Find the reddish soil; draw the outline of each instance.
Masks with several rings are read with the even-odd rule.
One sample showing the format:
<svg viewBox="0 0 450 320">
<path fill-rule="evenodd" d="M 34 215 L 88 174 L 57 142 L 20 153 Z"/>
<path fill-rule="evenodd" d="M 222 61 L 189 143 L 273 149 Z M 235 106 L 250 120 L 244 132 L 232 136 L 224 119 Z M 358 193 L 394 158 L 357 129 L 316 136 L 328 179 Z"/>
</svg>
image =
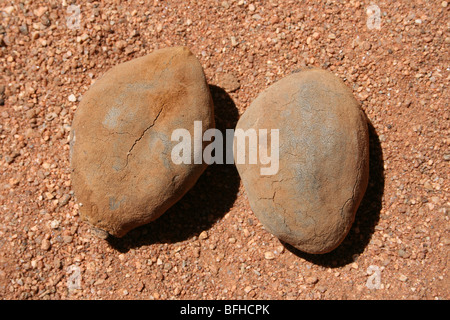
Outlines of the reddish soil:
<svg viewBox="0 0 450 320">
<path fill-rule="evenodd" d="M 449 299 L 448 253 L 449 243 L 449 152 L 450 6 L 446 1 L 329 1 L 247 1 L 241 0 L 209 1 L 73 1 L 58 1 L 3 0 L 0 4 L 0 296 L 4 299 L 413 299 Z M 68 136 L 79 100 L 93 82 L 114 65 L 150 53 L 157 48 L 186 44 L 201 61 L 214 98 L 217 126 L 222 129 L 233 128 L 238 118 L 257 95 L 274 82 L 302 67 L 315 66 L 329 70 L 345 81 L 354 93 L 371 122 L 371 173 L 369 186 L 353 227 L 341 246 L 326 255 L 308 255 L 284 245 L 264 229 L 252 212 L 234 165 L 212 165 L 183 199 L 156 221 L 134 230 L 122 239 L 103 240 L 95 237 L 79 216 L 71 185 Z M 379 20 L 366 12 L 372 3 L 379 8 Z M 75 29 L 77 14 L 68 8 L 80 8 L 79 29 Z"/>
</svg>

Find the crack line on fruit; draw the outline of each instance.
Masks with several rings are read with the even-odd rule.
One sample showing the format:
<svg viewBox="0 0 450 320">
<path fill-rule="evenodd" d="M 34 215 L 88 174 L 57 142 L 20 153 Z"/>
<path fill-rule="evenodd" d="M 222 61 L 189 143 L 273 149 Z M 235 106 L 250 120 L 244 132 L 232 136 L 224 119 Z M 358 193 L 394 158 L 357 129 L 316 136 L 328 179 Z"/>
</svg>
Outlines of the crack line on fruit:
<svg viewBox="0 0 450 320">
<path fill-rule="evenodd" d="M 126 164 L 125 167 L 128 165 L 128 160 L 129 156 L 136 145 L 139 141 L 143 138 L 147 131 L 155 125 L 157 120 L 162 112 L 164 105 L 159 111 L 152 123 L 152 124 L 145 129 L 142 133 L 139 138 L 137 138 L 129 150 L 127 154 Z"/>
<path fill-rule="evenodd" d="M 343 205 L 340 210 L 340 214 L 342 218 L 343 216 L 344 212 L 344 209 L 348 202 L 354 200 L 355 196 L 355 191 L 360 179 L 362 164 L 363 166 L 363 160 L 360 160 L 357 177 L 352 189 L 352 193 L 351 197 L 347 199 Z"/>
</svg>

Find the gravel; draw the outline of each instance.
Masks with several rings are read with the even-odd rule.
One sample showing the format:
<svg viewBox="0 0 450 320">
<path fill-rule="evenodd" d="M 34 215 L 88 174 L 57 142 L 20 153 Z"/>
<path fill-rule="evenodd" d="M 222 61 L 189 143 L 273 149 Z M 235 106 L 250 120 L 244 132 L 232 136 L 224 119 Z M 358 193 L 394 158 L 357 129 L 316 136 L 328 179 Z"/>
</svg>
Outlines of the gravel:
<svg viewBox="0 0 450 320">
<path fill-rule="evenodd" d="M 447 1 L 371 1 L 255 1 L 231 0 L 210 2 L 176 0 L 127 2 L 111 1 L 10 1 L 0 3 L 0 296 L 4 299 L 298 299 L 449 299 L 448 275 L 449 217 L 449 90 L 449 7 Z M 258 94 L 276 81 L 300 68 L 314 66 L 329 70 L 345 81 L 359 100 L 371 124 L 371 180 L 352 229 L 340 247 L 326 255 L 308 255 L 282 244 L 262 227 L 249 207 L 247 197 L 234 167 L 230 165 L 211 165 L 189 193 L 166 214 L 149 225 L 138 228 L 122 239 L 98 239 L 79 217 L 79 205 L 72 196 L 68 136 L 80 96 L 113 65 L 145 55 L 156 49 L 176 45 L 187 45 L 202 63 L 215 102 L 217 127 L 233 129 L 238 118 Z M 380 24 L 378 28 L 366 13 L 370 3 L 380 7 Z M 79 6 L 81 13 L 78 30 L 76 13 L 67 11 L 72 3 Z M 265 252 L 273 252 L 275 259 L 266 259 Z M 51 221 L 59 221 L 58 228 L 51 228 Z M 224 74 L 233 75 L 221 84 Z"/>
</svg>

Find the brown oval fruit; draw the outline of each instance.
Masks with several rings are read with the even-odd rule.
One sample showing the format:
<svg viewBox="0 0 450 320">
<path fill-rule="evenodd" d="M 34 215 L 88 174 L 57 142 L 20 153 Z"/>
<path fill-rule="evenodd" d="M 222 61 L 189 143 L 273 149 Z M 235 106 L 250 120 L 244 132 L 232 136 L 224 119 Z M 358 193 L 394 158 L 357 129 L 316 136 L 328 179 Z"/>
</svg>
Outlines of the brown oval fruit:
<svg viewBox="0 0 450 320">
<path fill-rule="evenodd" d="M 171 149 L 179 142 L 171 141 L 172 132 L 176 129 L 185 129 L 194 135 L 194 121 L 202 121 L 202 131 L 214 127 L 213 104 L 201 65 L 194 55 L 185 46 L 158 50 L 148 55 L 116 66 L 110 70 L 86 92 L 76 112 L 71 133 L 71 158 L 73 187 L 82 217 L 96 228 L 105 231 L 114 236 L 121 237 L 134 228 L 156 219 L 183 196 L 195 183 L 206 167 L 205 163 L 175 165 L 171 159 Z"/>
<path fill-rule="evenodd" d="M 279 167 L 277 173 L 270 175 L 261 175 L 262 164 L 236 163 L 237 168 L 245 187 L 252 210 L 267 230 L 283 241 L 302 251 L 310 253 L 326 253 L 336 248 L 346 236 L 354 220 L 356 212 L 368 184 L 369 150 L 368 127 L 366 117 L 351 92 L 340 79 L 327 71 L 318 69 L 308 69 L 290 75 L 277 82 L 261 93 L 247 109 L 237 124 L 237 129 L 247 130 L 253 128 L 258 132 L 259 129 L 279 129 Z M 273 147 L 268 145 L 267 151 Z"/>
</svg>

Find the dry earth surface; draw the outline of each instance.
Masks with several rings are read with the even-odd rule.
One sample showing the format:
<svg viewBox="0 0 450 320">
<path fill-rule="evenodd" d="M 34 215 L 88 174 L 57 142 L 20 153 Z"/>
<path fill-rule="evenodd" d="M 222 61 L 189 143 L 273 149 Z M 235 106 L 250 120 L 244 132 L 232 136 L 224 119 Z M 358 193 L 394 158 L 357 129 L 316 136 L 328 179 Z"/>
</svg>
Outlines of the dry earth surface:
<svg viewBox="0 0 450 320">
<path fill-rule="evenodd" d="M 1 0 L 0 11 L 0 297 L 4 299 L 433 299 L 449 299 L 448 253 L 449 243 L 449 151 L 450 5 L 445 1 L 300 1 L 247 1 L 243 0 L 191 1 L 174 0 L 162 1 L 59 1 Z M 201 62 L 212 92 L 218 129 L 232 128 L 254 98 L 272 83 L 304 66 L 317 66 L 333 72 L 351 88 L 371 122 L 371 173 L 369 186 L 353 227 L 341 246 L 326 255 L 308 255 L 284 245 L 265 230 L 254 216 L 234 165 L 211 165 L 188 194 L 157 221 L 134 230 L 122 239 L 103 240 L 94 236 L 80 217 L 71 186 L 68 138 L 74 113 L 83 95 L 94 81 L 114 65 L 149 53 L 156 49 L 176 45 L 187 45 Z"/>
</svg>

